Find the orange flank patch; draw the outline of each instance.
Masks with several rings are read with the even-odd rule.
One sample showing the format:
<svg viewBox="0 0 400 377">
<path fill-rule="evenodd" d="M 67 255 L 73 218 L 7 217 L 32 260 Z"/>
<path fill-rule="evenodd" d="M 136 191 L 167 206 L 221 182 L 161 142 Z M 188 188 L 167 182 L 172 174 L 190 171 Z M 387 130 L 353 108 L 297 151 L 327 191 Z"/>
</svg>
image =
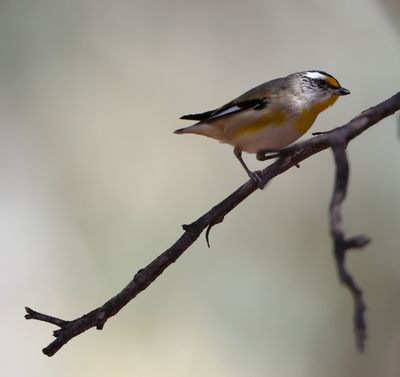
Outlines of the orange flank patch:
<svg viewBox="0 0 400 377">
<path fill-rule="evenodd" d="M 255 120 L 247 125 L 242 126 L 236 130 L 235 129 L 234 135 L 235 137 L 240 136 L 244 134 L 255 133 L 269 126 L 279 126 L 284 123 L 286 117 L 285 113 L 281 112 L 276 112 L 273 114 L 269 113 L 262 117 Z"/>
<path fill-rule="evenodd" d="M 340 86 L 340 84 L 338 82 L 334 77 L 330 76 L 326 76 L 326 81 L 331 87 L 335 88 L 339 88 Z"/>
<path fill-rule="evenodd" d="M 327 100 L 316 104 L 309 109 L 303 111 L 297 121 L 293 125 L 295 129 L 301 133 L 307 132 L 314 122 L 318 114 L 330 106 L 334 104 L 338 97 L 336 96 L 332 96 Z"/>
</svg>

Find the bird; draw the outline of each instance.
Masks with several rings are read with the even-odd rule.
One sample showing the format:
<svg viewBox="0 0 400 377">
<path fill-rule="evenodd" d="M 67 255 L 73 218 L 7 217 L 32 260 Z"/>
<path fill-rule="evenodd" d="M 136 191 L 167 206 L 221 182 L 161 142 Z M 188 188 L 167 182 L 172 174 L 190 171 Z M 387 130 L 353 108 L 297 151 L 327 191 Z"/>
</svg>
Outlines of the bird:
<svg viewBox="0 0 400 377">
<path fill-rule="evenodd" d="M 341 86 L 336 78 L 322 70 L 309 70 L 290 74 L 285 77 L 273 79 L 253 88 L 219 108 L 201 113 L 183 115 L 179 119 L 197 121 L 193 125 L 175 130 L 174 134 L 195 134 L 205 136 L 233 146 L 234 154 L 250 178 L 260 184 L 261 178 L 257 172 L 252 172 L 247 166 L 242 157 L 242 152 L 255 153 L 258 160 L 265 160 L 268 153 L 279 150 L 293 143 L 308 131 L 320 113 L 335 103 L 339 96 L 349 95 L 350 91 Z"/>
</svg>

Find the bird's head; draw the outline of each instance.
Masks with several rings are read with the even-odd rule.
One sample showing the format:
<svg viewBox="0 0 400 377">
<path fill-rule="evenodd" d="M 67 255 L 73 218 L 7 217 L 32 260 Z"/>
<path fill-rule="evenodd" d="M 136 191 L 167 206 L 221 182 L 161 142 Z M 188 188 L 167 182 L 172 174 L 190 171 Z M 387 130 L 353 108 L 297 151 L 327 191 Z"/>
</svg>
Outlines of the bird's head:
<svg viewBox="0 0 400 377">
<path fill-rule="evenodd" d="M 342 87 L 337 80 L 331 75 L 325 72 L 316 70 L 306 71 L 300 72 L 294 75 L 294 79 L 297 83 L 297 87 L 302 93 L 305 98 L 310 102 L 315 103 L 328 101 L 332 101 L 332 105 L 339 96 L 348 95 L 350 91 Z"/>
</svg>

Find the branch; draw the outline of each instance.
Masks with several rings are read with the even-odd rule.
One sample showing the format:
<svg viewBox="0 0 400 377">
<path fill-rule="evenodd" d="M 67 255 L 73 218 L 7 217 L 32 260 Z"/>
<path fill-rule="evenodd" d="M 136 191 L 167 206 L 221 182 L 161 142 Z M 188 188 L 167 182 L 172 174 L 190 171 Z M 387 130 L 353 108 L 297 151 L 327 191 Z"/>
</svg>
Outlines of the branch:
<svg viewBox="0 0 400 377">
<path fill-rule="evenodd" d="M 347 193 L 349 174 L 349 165 L 345 148 L 345 140 L 337 136 L 337 140 L 332 141 L 332 146 L 336 167 L 335 183 L 330 206 L 331 234 L 333 239 L 333 246 L 337 269 L 340 281 L 349 289 L 354 301 L 354 330 L 357 347 L 359 351 L 363 351 L 365 346 L 366 332 L 367 332 L 365 316 L 366 307 L 363 298 L 363 293 L 347 270 L 345 263 L 346 254 L 349 249 L 354 248 L 361 248 L 367 245 L 370 241 L 368 237 L 361 235 L 346 240 L 342 225 L 341 207 Z"/>
<path fill-rule="evenodd" d="M 333 239 L 335 257 L 340 279 L 352 293 L 355 305 L 355 316 L 354 321 L 357 342 L 359 349 L 363 349 L 366 330 L 364 315 L 365 307 L 361 291 L 355 283 L 345 267 L 345 259 L 346 251 L 351 248 L 365 246 L 369 241 L 363 236 L 346 239 L 342 229 L 341 206 L 346 194 L 348 178 L 348 165 L 346 156 L 345 147 L 350 141 L 384 118 L 400 110 L 400 92 L 385 101 L 365 111 L 343 126 L 287 148 L 276 161 L 261 171 L 260 175 L 263 187 L 267 185 L 271 179 L 298 165 L 302 161 L 315 154 L 330 147 L 333 149 L 336 165 L 336 175 L 335 186 L 330 209 L 331 219 L 331 231 Z M 251 194 L 258 189 L 258 184 L 250 180 L 245 183 L 230 195 L 191 224 L 183 225 L 184 232 L 176 242 L 144 268 L 138 271 L 126 287 L 103 305 L 76 319 L 67 321 L 26 308 L 25 319 L 33 319 L 50 323 L 60 328 L 53 333 L 55 340 L 42 350 L 47 356 L 51 356 L 72 339 L 80 334 L 93 327 L 101 330 L 108 319 L 115 315 L 142 291 L 146 289 L 166 268 L 177 260 L 197 239 L 203 231 L 207 228 L 207 241 L 211 227 L 223 221 L 224 217 Z"/>
</svg>

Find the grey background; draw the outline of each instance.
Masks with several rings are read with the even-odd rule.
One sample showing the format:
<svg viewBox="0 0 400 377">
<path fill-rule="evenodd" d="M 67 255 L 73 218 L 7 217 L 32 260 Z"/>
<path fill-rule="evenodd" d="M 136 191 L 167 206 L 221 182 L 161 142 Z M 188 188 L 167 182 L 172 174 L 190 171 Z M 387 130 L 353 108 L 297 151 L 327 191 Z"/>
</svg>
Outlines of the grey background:
<svg viewBox="0 0 400 377">
<path fill-rule="evenodd" d="M 73 340 L 50 360 L 39 351 L 51 341 L 52 326 L 23 320 L 24 305 L 67 319 L 77 317 L 106 301 L 129 281 L 132 275 L 172 243 L 181 233 L 180 224 L 192 221 L 247 180 L 229 147 L 205 138 L 173 135 L 172 131 L 189 123 L 178 120 L 180 115 L 214 108 L 261 82 L 304 69 L 322 69 L 332 74 L 352 93 L 320 116 L 312 130 L 324 131 L 344 123 L 363 110 L 399 91 L 400 73 L 399 19 L 395 3 L 372 1 L 172 1 L 0 1 L 0 218 L 2 319 L 0 323 L 0 363 L 3 376 L 199 376 L 394 377 L 400 374 L 399 268 L 400 186 L 398 117 L 388 118 L 350 144 L 351 184 L 344 211 L 347 234 L 367 233 L 374 241 L 364 252 L 351 254 L 348 264 L 367 294 L 369 335 L 367 352 L 361 356 L 355 350 L 351 325 L 352 303 L 349 295 L 338 283 L 331 254 L 327 210 L 332 188 L 333 168 L 331 152 L 321 153 L 273 181 L 265 191 L 255 193 L 211 232 L 211 250 L 201 238 L 174 266 L 99 332 L 92 330 Z M 249 154 L 245 159 L 253 169 L 264 167 Z"/>
</svg>

